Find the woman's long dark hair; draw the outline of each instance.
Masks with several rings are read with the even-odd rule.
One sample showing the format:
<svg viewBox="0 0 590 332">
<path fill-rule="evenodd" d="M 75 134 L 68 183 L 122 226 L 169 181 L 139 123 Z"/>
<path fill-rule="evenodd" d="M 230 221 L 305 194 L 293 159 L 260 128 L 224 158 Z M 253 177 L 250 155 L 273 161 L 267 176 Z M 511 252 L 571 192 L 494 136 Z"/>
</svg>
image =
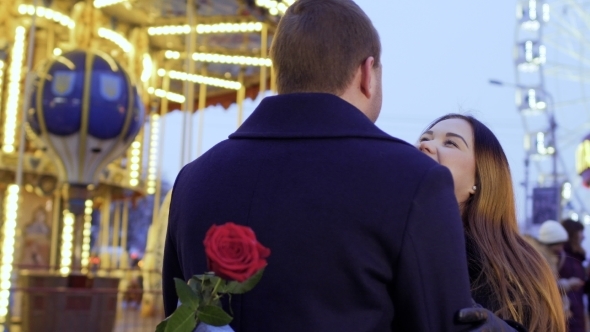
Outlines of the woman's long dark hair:
<svg viewBox="0 0 590 332">
<path fill-rule="evenodd" d="M 522 323 L 532 331 L 544 331 L 561 332 L 566 330 L 562 301 L 555 278 L 544 258 L 530 245 L 519 234 L 515 209 L 515 202 L 511 176 L 508 162 L 501 145 L 494 134 L 483 124 L 472 116 L 456 114 L 448 114 L 430 124 L 429 129 L 439 122 L 448 119 L 460 119 L 469 123 L 473 131 L 475 164 L 476 171 L 475 178 L 477 189 L 463 206 L 462 214 L 466 235 L 473 243 L 481 258 L 482 272 L 480 278 L 472 282 L 471 289 L 476 289 L 487 283 L 499 300 L 499 309 L 495 313 L 501 318 L 514 320 Z"/>
</svg>

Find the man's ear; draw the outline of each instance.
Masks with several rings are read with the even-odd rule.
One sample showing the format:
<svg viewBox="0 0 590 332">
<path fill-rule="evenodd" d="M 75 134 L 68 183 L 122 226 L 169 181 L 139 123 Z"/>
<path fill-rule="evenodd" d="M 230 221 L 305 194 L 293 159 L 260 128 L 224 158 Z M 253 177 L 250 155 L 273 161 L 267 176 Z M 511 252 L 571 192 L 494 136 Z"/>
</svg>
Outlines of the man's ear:
<svg viewBox="0 0 590 332">
<path fill-rule="evenodd" d="M 360 87 L 361 91 L 367 99 L 372 97 L 372 85 L 375 84 L 375 79 L 373 69 L 375 61 L 374 57 L 369 57 L 362 63 L 360 68 L 361 72 L 361 76 Z"/>
</svg>

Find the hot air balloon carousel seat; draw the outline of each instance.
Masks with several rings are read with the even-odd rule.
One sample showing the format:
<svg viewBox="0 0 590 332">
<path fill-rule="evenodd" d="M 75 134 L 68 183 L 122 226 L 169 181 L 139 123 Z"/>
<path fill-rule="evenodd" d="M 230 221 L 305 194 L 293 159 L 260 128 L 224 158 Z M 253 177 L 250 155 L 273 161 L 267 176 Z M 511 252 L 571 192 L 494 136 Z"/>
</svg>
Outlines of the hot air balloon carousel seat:
<svg viewBox="0 0 590 332">
<path fill-rule="evenodd" d="M 111 214 L 109 201 L 113 194 L 132 196 L 134 192 L 108 185 L 109 173 L 114 169 L 108 167 L 111 162 L 122 155 L 134 141 L 144 122 L 145 109 L 136 88 L 132 83 L 128 73 L 110 56 L 100 51 L 74 50 L 63 54 L 48 61 L 36 72 L 32 86 L 27 117 L 32 136 L 53 161 L 56 169 L 59 190 L 62 199 L 58 201 L 62 225 L 59 253 L 59 261 L 54 269 L 56 273 L 43 273 L 24 271 L 20 285 L 30 286 L 34 283 L 50 286 L 77 288 L 76 296 L 89 308 L 88 315 L 95 313 L 95 319 L 108 330 L 114 323 L 119 281 L 119 276 L 108 272 L 109 264 L 122 268 L 128 263 L 115 260 L 127 258 L 126 254 L 114 257 L 108 252 L 102 254 L 104 276 L 92 275 L 89 270 L 91 223 L 95 202 L 104 204 L 102 221 L 108 223 Z M 81 328 L 90 318 L 70 310 L 71 315 L 55 321 L 53 329 L 58 330 L 79 323 Z M 66 292 L 53 294 L 55 302 L 63 301 L 65 307 L 73 295 Z M 98 240 L 108 248 L 108 233 Z M 44 323 L 29 319 L 24 325 Z M 25 296 L 22 301 L 35 301 L 35 297 Z M 108 305 L 112 306 L 112 310 L 97 310 Z M 98 294 L 95 289 L 111 290 Z M 121 223 L 120 214 L 112 218 Z M 120 213 L 120 209 L 115 209 L 115 214 Z"/>
</svg>

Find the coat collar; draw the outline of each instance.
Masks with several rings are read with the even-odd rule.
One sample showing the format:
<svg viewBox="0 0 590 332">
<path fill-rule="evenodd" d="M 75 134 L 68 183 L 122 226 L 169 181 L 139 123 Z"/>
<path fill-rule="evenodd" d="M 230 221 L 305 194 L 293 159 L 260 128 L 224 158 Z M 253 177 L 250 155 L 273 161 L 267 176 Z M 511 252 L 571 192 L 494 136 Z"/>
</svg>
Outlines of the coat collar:
<svg viewBox="0 0 590 332">
<path fill-rule="evenodd" d="M 385 133 L 376 126 L 357 108 L 335 95 L 323 93 L 296 93 L 274 96 L 265 98 L 236 132 L 229 136 L 229 138 L 321 138 L 348 137 L 358 137 L 391 140 L 403 142 Z"/>
</svg>

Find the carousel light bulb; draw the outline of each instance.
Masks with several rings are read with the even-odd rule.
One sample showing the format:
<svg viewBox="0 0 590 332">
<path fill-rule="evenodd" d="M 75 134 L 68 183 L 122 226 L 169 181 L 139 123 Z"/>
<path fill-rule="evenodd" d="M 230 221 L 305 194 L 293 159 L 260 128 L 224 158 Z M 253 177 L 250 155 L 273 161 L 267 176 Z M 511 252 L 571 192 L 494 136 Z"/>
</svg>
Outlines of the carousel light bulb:
<svg viewBox="0 0 590 332">
<path fill-rule="evenodd" d="M 71 266 L 72 259 L 73 237 L 73 233 L 74 215 L 70 211 L 66 210 L 63 214 L 64 214 L 64 220 L 63 218 L 64 225 L 62 229 L 62 244 L 60 254 L 61 257 L 60 262 L 60 271 L 68 271 L 65 273 L 69 273 Z"/>
<path fill-rule="evenodd" d="M 12 59 L 9 71 L 8 97 L 5 112 L 4 129 L 4 133 L 2 149 L 5 153 L 13 153 L 15 150 L 14 142 L 15 144 L 16 134 L 14 128 L 16 128 L 18 108 L 20 97 L 20 83 L 24 59 L 23 58 L 25 43 L 24 39 L 26 31 L 24 27 L 18 26 L 15 31 L 15 40 L 12 47 L 11 56 Z"/>
<path fill-rule="evenodd" d="M 3 247 L 2 254 L 2 264 L 0 267 L 0 319 L 4 320 L 8 309 L 8 299 L 10 294 L 11 280 L 11 275 L 13 259 L 15 239 L 16 229 L 16 221 L 18 208 L 19 188 L 15 183 L 8 186 L 6 193 L 4 212 L 4 224 L 2 228 Z"/>
</svg>

